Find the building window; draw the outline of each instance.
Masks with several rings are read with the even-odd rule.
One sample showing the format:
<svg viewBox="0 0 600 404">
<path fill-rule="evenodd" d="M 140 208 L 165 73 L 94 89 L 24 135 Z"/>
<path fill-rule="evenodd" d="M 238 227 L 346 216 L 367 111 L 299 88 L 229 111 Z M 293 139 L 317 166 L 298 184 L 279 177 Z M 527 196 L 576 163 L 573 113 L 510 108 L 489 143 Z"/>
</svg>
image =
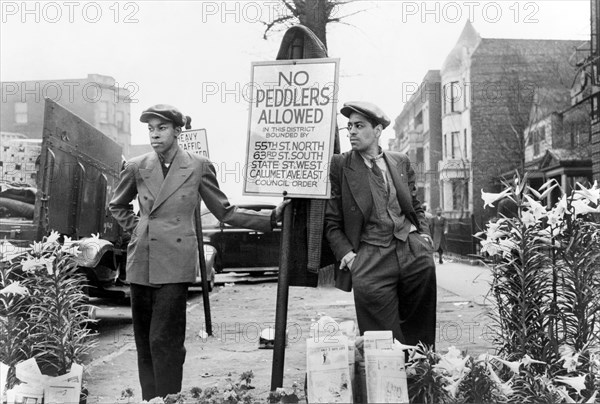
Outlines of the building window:
<svg viewBox="0 0 600 404">
<path fill-rule="evenodd" d="M 445 85 L 444 90 L 444 112 L 449 113 L 459 111 L 458 106 L 460 98 L 460 89 L 458 81 L 454 81 L 450 83 Z"/>
<path fill-rule="evenodd" d="M 451 158 L 453 159 L 460 158 L 461 154 L 460 139 L 460 132 L 456 131 L 451 133 Z"/>
<path fill-rule="evenodd" d="M 443 152 L 444 158 L 448 159 L 447 158 L 448 156 L 447 149 L 448 151 L 447 142 L 447 136 L 448 135 L 444 134 L 443 148 Z"/>
<path fill-rule="evenodd" d="M 107 123 L 108 121 L 108 102 L 106 101 L 100 101 L 99 106 L 99 115 L 100 113 L 99 119 L 101 123 Z"/>
<path fill-rule="evenodd" d="M 423 131 L 426 132 L 429 130 L 429 109 L 428 104 L 425 104 L 422 111 L 423 113 Z"/>
<path fill-rule="evenodd" d="M 466 159 L 468 155 L 467 144 L 467 129 L 464 129 L 464 140 L 463 145 L 464 143 L 464 155 Z"/>
<path fill-rule="evenodd" d="M 28 112 L 27 103 L 23 102 L 17 102 L 14 104 L 15 108 L 15 123 L 20 124 L 27 124 L 28 120 Z"/>
<path fill-rule="evenodd" d="M 534 156 L 540 155 L 541 149 L 541 144 L 546 141 L 546 133 L 545 128 L 546 127 L 542 126 L 530 132 L 530 136 L 528 140 L 528 144 L 533 144 L 533 152 Z"/>
<path fill-rule="evenodd" d="M 593 123 L 598 122 L 599 119 L 600 121 L 600 95 L 596 94 L 596 95 L 592 96 L 591 101 L 592 99 L 592 104 L 591 119 Z"/>
<path fill-rule="evenodd" d="M 421 110 L 415 117 L 414 121 L 415 129 L 418 129 L 419 125 L 422 125 L 423 123 L 423 115 Z"/>
<path fill-rule="evenodd" d="M 124 115 L 123 111 L 117 111 L 116 114 L 116 125 L 118 129 L 118 130 L 123 131 L 124 129 Z"/>
<path fill-rule="evenodd" d="M 468 181 L 457 180 L 451 182 L 452 186 L 452 206 L 453 210 L 457 211 L 468 210 Z"/>
</svg>

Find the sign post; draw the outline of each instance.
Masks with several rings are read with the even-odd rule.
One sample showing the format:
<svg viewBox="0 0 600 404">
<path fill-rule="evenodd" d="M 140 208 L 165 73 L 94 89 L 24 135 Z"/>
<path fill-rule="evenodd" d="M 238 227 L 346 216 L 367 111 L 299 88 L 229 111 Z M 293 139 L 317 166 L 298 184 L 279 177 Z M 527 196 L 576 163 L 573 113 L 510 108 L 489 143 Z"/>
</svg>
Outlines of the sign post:
<svg viewBox="0 0 600 404">
<path fill-rule="evenodd" d="M 334 149 L 336 126 L 336 105 L 339 59 L 326 59 L 300 59 L 253 63 L 246 165 L 243 193 L 247 195 L 281 196 L 292 198 L 329 199 L 331 191 L 328 176 L 329 163 Z M 291 249 L 291 233 L 294 203 L 286 206 L 284 211 L 277 295 L 271 390 L 282 387 L 284 366 Z"/>
<path fill-rule="evenodd" d="M 199 259 L 199 266 L 200 270 L 205 321 L 206 333 L 212 336 L 212 326 L 209 293 L 208 277 L 204 252 L 204 247 L 202 231 L 200 203 L 195 210 L 196 231 Z M 182 149 L 209 159 L 206 129 L 198 129 L 196 130 L 182 131 L 178 138 L 178 144 Z"/>
</svg>

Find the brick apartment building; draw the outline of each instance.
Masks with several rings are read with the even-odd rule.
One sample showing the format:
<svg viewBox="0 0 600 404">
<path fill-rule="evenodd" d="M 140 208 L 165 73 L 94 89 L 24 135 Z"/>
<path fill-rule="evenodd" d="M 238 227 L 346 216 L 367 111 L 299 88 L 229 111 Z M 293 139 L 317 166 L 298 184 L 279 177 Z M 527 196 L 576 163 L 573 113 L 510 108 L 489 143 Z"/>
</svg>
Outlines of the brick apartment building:
<svg viewBox="0 0 600 404">
<path fill-rule="evenodd" d="M 130 113 L 130 91 L 124 88 L 120 88 L 113 77 L 96 74 L 89 74 L 86 78 L 80 79 L 40 80 L 0 82 L 2 99 L 0 113 L 0 130 L 4 132 L 25 134 L 29 139 L 41 139 L 44 114 L 44 98 L 49 98 L 64 106 L 85 120 L 121 145 L 125 156 L 129 156 L 129 149 L 131 144 Z"/>
<path fill-rule="evenodd" d="M 528 126 L 524 133 L 526 141 L 525 150 L 525 170 L 529 175 L 529 182 L 534 188 L 538 188 L 549 179 L 554 179 L 560 184 L 563 191 L 569 193 L 576 188 L 576 183 L 585 184 L 592 182 L 592 164 L 590 147 L 592 135 L 590 118 L 591 106 L 589 99 L 591 88 L 586 82 L 587 78 L 585 71 L 581 70 L 577 75 L 573 86 L 569 91 L 563 87 L 536 89 Z M 554 193 L 549 195 L 546 203 L 550 206 L 557 202 L 560 197 L 560 190 L 556 189 Z M 586 58 L 589 51 L 585 43 L 585 49 L 580 49 L 578 53 L 582 58 Z M 578 61 L 577 65 L 583 64 Z"/>
<path fill-rule="evenodd" d="M 482 38 L 468 21 L 455 46 L 446 58 L 440 71 L 441 89 L 441 157 L 438 163 L 440 205 L 446 217 L 453 219 L 469 219 L 473 214 L 478 227 L 496 214 L 495 209 L 488 208 L 484 210 L 480 191 L 495 192 L 500 190 L 502 177 L 518 168 L 522 173 L 525 168 L 525 156 L 528 142 L 526 130 L 531 124 L 532 107 L 543 95 L 546 102 L 557 93 L 562 94 L 558 103 L 551 102 L 546 108 L 564 113 L 570 102 L 563 95 L 568 95 L 577 72 L 573 57 L 576 49 L 582 45 L 582 41 L 558 40 L 533 40 Z"/>
<path fill-rule="evenodd" d="M 433 213 L 440 205 L 439 181 L 437 167 L 442 155 L 441 116 L 441 94 L 440 85 L 441 79 L 439 70 L 430 70 L 426 74 L 418 88 L 411 96 L 405 105 L 401 113 L 395 118 L 393 128 L 396 136 L 390 142 L 390 149 L 404 152 L 409 156 L 417 174 L 418 197 L 422 201 L 428 203 L 430 209 Z"/>
</svg>

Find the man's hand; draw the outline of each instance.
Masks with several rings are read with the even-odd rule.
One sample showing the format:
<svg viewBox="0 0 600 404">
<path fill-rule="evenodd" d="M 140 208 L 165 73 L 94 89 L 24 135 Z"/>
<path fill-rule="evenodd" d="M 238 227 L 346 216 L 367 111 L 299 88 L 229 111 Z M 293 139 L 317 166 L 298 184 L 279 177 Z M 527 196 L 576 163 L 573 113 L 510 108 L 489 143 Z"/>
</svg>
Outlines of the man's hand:
<svg viewBox="0 0 600 404">
<path fill-rule="evenodd" d="M 342 258 L 340 265 L 340 269 L 348 268 L 346 269 L 350 271 L 356 256 L 356 252 L 350 251 Z"/>
<path fill-rule="evenodd" d="M 434 243 L 432 239 L 429 235 L 423 233 L 423 234 L 420 235 L 427 240 L 433 249 L 434 247 Z"/>
<path fill-rule="evenodd" d="M 275 209 L 275 219 L 277 223 L 280 223 L 283 219 L 283 211 L 286 205 L 290 204 L 292 199 L 288 199 L 283 201 L 279 204 L 277 206 Z"/>
</svg>

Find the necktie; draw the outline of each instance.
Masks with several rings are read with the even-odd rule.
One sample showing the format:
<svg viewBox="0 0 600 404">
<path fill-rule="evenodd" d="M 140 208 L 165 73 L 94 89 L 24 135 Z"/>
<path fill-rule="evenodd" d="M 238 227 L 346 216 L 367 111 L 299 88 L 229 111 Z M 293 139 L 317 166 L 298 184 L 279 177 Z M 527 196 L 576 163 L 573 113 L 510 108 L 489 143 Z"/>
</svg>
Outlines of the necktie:
<svg viewBox="0 0 600 404">
<path fill-rule="evenodd" d="M 382 180 L 384 180 L 383 175 L 383 174 L 380 168 L 377 164 L 376 159 L 371 159 L 372 167 L 372 171 L 375 175 L 376 176 Z"/>
</svg>

